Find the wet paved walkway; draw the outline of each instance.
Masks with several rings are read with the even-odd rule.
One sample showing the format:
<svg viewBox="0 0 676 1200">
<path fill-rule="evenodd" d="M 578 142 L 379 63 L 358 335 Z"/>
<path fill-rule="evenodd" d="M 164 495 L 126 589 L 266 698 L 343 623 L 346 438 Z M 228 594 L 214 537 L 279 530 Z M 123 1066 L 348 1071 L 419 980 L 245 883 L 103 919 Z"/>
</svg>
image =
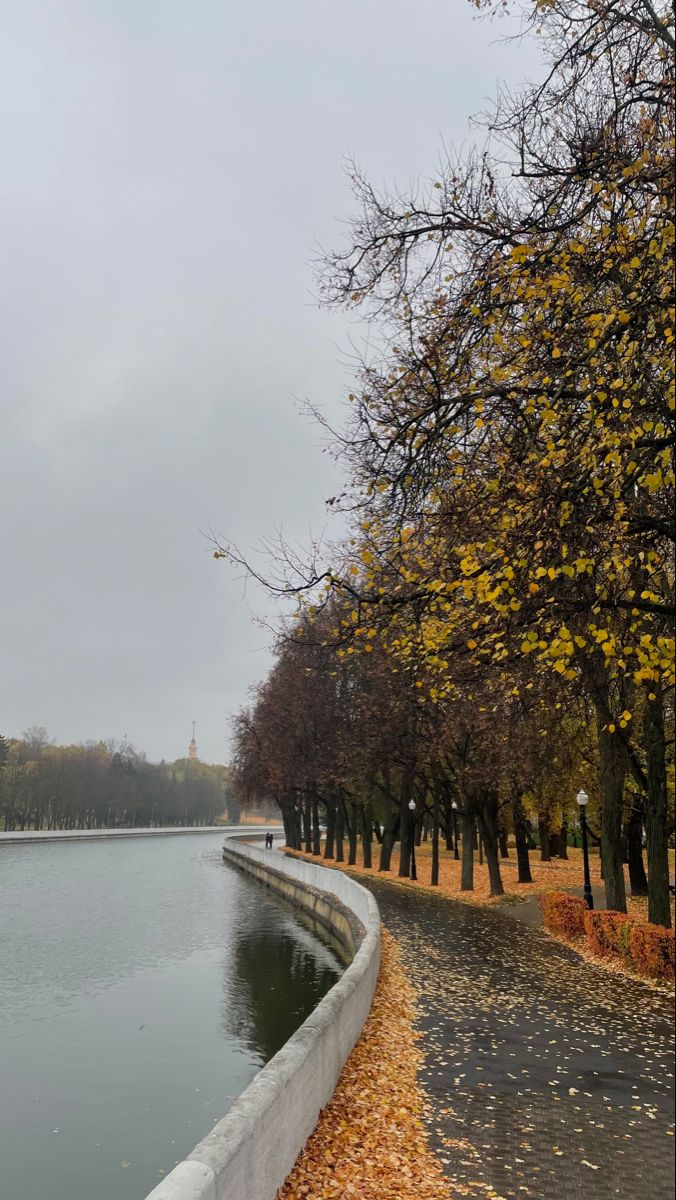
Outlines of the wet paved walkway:
<svg viewBox="0 0 676 1200">
<path fill-rule="evenodd" d="M 359 877 L 376 894 L 384 923 L 399 940 L 410 976 L 419 991 L 425 1058 L 422 1081 L 430 1100 L 429 1122 L 434 1146 L 458 1195 L 545 1200 L 612 1200 L 670 1200 L 674 1196 L 673 1077 L 673 1000 L 639 983 L 588 964 L 565 947 L 498 912 L 419 895 Z"/>
</svg>

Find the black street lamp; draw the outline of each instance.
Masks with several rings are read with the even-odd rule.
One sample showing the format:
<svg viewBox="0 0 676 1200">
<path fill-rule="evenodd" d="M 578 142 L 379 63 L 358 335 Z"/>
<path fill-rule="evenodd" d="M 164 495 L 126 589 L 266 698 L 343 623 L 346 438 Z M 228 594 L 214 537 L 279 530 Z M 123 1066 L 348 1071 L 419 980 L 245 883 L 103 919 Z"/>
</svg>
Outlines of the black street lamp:
<svg viewBox="0 0 676 1200">
<path fill-rule="evenodd" d="M 415 799 L 410 799 L 408 806 L 411 816 L 411 879 L 417 882 L 417 872 L 415 852 L 415 835 L 416 817 L 415 819 L 416 806 Z"/>
<path fill-rule="evenodd" d="M 589 798 L 586 792 L 582 788 L 578 793 L 576 798 L 580 813 L 580 820 L 582 840 L 584 871 L 584 887 L 583 892 L 585 901 L 589 909 L 593 911 L 594 903 L 590 875 L 587 832 L 586 813 L 586 808 Z"/>
<path fill-rule="evenodd" d="M 459 860 L 459 851 L 458 820 L 457 816 L 458 806 L 454 799 L 451 804 L 452 813 L 453 831 L 454 860 Z"/>
</svg>

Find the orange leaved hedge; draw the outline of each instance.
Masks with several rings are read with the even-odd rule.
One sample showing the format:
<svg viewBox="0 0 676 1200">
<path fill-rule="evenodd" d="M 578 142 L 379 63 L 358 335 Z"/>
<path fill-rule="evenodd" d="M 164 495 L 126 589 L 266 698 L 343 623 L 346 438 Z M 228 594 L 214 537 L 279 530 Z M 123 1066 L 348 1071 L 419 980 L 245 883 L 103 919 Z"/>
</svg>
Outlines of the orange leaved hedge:
<svg viewBox="0 0 676 1200">
<path fill-rule="evenodd" d="M 584 920 L 587 907 L 584 899 L 562 892 L 550 892 L 542 895 L 540 899 L 543 913 L 543 922 L 546 929 L 558 934 L 568 940 L 572 940 L 584 935 Z"/>
<path fill-rule="evenodd" d="M 633 923 L 628 935 L 629 953 L 634 967 L 639 973 L 654 978 L 673 982 L 675 973 L 675 930 L 656 925 L 642 925 Z"/>
<path fill-rule="evenodd" d="M 602 958 L 621 959 L 632 971 L 649 978 L 673 983 L 675 971 L 675 932 L 661 926 L 636 923 L 625 914 L 609 910 L 588 910 L 584 899 L 564 893 L 551 892 L 541 896 L 544 927 L 568 941 L 574 941 L 584 936 L 593 953 Z"/>
<path fill-rule="evenodd" d="M 629 949 L 629 932 L 633 923 L 627 915 L 611 910 L 586 910 L 584 917 L 584 928 L 590 948 L 598 957 L 622 957 L 629 966 L 632 966 Z"/>
</svg>

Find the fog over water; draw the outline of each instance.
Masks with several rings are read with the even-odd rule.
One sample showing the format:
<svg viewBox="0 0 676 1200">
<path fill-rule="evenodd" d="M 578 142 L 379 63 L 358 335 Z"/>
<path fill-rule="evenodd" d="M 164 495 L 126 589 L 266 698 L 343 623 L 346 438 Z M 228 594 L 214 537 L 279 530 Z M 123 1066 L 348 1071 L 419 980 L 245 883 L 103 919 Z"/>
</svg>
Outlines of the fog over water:
<svg viewBox="0 0 676 1200">
<path fill-rule="evenodd" d="M 509 24 L 478 21 L 466 0 L 421 0 L 414 11 L 399 0 L 235 4 L 102 0 L 12 0 L 3 6 L 0 221 L 2 409 L 0 456 L 3 661 L 0 731 L 15 736 L 30 724 L 42 724 L 61 742 L 126 734 L 154 760 L 184 755 L 194 719 L 202 758 L 223 761 L 227 718 L 269 666 L 265 634 L 250 625 L 249 602 L 260 613 L 267 605 L 253 590 L 247 600 L 232 570 L 213 561 L 200 531 L 212 526 L 248 548 L 281 522 L 290 539 L 324 527 L 326 501 L 340 481 L 316 429 L 298 415 L 293 397 L 308 398 L 337 420 L 350 382 L 350 339 L 362 342 L 364 329 L 315 307 L 311 263 L 316 242 L 335 246 L 352 206 L 343 171 L 344 155 L 353 155 L 376 183 L 433 175 L 443 145 L 470 140 L 467 118 L 494 94 L 498 79 L 517 82 L 536 68 L 536 52 L 527 44 L 498 45 Z"/>
</svg>

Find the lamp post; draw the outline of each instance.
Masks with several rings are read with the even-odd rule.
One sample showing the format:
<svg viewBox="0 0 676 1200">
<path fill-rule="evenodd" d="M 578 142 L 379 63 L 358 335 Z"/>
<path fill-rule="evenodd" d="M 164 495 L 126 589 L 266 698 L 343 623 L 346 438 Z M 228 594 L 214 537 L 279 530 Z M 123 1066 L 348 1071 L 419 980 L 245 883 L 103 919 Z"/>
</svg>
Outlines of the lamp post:
<svg viewBox="0 0 676 1200">
<path fill-rule="evenodd" d="M 451 804 L 453 825 L 454 860 L 459 860 L 458 833 L 458 820 L 457 815 L 458 807 L 457 803 L 454 799 Z"/>
<path fill-rule="evenodd" d="M 415 852 L 415 832 L 416 818 L 415 820 L 416 804 L 412 798 L 409 802 L 408 807 L 411 814 L 411 879 L 417 882 L 417 872 Z"/>
<path fill-rule="evenodd" d="M 577 803 L 579 807 L 583 854 L 584 872 L 584 887 L 583 891 L 585 902 L 591 911 L 594 907 L 594 903 L 590 877 L 587 833 L 586 812 L 586 808 L 589 798 L 586 792 L 581 788 L 576 797 Z"/>
</svg>

